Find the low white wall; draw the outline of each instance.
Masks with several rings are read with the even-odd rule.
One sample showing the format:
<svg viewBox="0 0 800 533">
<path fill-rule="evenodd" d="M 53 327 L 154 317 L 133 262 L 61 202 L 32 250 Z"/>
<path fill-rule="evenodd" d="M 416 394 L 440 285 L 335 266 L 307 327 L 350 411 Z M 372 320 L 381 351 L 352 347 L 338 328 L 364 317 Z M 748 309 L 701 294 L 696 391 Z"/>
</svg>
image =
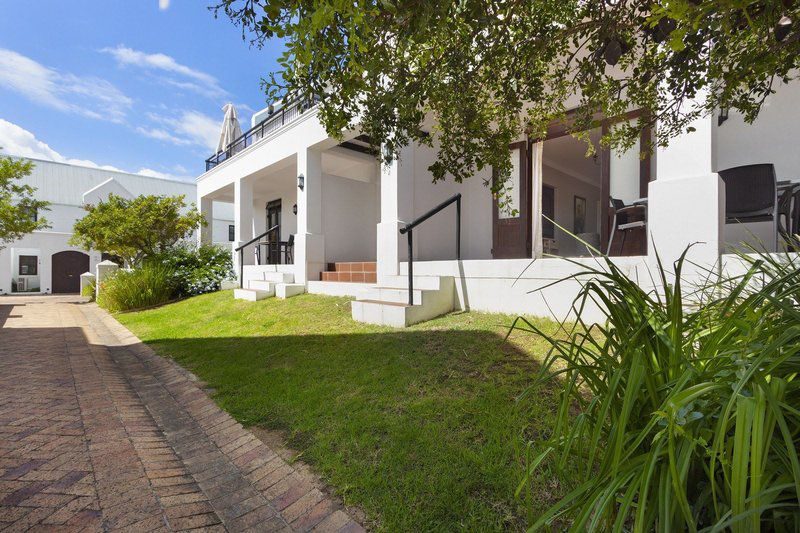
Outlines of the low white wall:
<svg viewBox="0 0 800 533">
<path fill-rule="evenodd" d="M 538 260 L 524 259 L 493 260 L 439 261 L 414 262 L 414 276 L 454 276 L 457 295 L 455 304 L 458 309 L 526 315 L 557 319 L 574 318 L 571 307 L 582 285 L 578 280 L 572 279 L 554 283 L 585 270 L 580 265 L 598 265 L 597 259 L 587 258 L 577 260 L 578 264 L 563 259 L 543 258 Z M 614 257 L 614 263 L 631 277 L 645 284 L 649 283 L 646 257 Z M 603 316 L 598 307 L 589 305 L 584 311 L 582 317 L 587 322 L 601 321 Z M 400 267 L 401 275 L 407 275 L 408 264 L 404 262 Z"/>
</svg>

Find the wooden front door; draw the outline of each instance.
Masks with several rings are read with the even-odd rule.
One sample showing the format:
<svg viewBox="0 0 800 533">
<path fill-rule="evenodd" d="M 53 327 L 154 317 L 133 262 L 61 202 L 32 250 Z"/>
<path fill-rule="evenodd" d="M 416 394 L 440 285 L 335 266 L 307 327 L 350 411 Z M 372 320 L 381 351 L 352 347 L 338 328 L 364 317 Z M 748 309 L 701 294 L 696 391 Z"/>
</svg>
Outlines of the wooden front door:
<svg viewBox="0 0 800 533">
<path fill-rule="evenodd" d="M 80 293 L 80 275 L 89 271 L 90 259 L 88 255 L 77 251 L 62 251 L 52 255 L 52 292 L 55 294 L 62 293 Z"/>
<path fill-rule="evenodd" d="M 269 242 L 268 251 L 268 264 L 280 264 L 280 247 L 279 243 L 280 235 L 280 228 L 268 233 L 265 240 Z M 266 208 L 266 231 L 281 223 L 281 199 L 268 202 Z"/>
<path fill-rule="evenodd" d="M 526 258 L 531 257 L 531 231 L 532 227 L 531 214 L 531 178 L 529 153 L 527 140 L 511 144 L 509 148 L 512 159 L 512 174 L 508 182 L 510 189 L 507 193 L 511 200 L 505 199 L 507 205 L 501 206 L 497 199 L 493 202 L 493 243 L 492 254 L 493 258 Z"/>
</svg>

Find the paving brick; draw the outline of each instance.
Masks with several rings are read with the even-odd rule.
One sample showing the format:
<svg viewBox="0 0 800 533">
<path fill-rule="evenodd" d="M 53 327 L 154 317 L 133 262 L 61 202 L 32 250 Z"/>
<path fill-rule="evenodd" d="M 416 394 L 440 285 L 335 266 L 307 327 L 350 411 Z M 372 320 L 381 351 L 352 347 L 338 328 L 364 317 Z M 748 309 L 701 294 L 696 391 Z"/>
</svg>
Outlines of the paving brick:
<svg viewBox="0 0 800 533">
<path fill-rule="evenodd" d="M 214 404 L 193 376 L 170 361 L 160 358 L 116 321 L 93 304 L 75 305 L 80 301 L 72 297 L 25 298 L 9 296 L 0 307 L 0 344 L 4 349 L 0 354 L 0 529 L 11 531 L 160 531 L 192 529 L 198 531 L 289 531 L 293 530 L 361 528 L 305 476 L 301 474 Z"/>
</svg>

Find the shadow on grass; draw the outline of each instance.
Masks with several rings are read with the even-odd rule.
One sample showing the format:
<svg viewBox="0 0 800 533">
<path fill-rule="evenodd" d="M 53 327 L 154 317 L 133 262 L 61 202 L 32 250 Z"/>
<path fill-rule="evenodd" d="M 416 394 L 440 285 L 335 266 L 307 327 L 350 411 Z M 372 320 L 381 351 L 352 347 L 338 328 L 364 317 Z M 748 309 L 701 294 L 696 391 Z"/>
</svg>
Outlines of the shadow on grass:
<svg viewBox="0 0 800 533">
<path fill-rule="evenodd" d="M 219 404 L 243 424 L 282 430 L 288 435 L 288 444 L 335 486 L 345 501 L 359 505 L 385 530 L 520 530 L 562 491 L 557 477 L 543 477 L 523 505 L 513 494 L 523 474 L 527 440 L 531 437 L 537 442 L 549 435 L 556 401 L 552 387 L 543 387 L 518 400 L 537 378 L 540 366 L 532 354 L 545 349 L 538 338 L 515 335 L 516 343 L 503 342 L 502 334 L 484 330 L 408 330 L 347 333 L 270 336 L 268 325 L 260 336 L 147 339 L 147 343 L 159 353 L 174 358 L 205 382 Z"/>
</svg>

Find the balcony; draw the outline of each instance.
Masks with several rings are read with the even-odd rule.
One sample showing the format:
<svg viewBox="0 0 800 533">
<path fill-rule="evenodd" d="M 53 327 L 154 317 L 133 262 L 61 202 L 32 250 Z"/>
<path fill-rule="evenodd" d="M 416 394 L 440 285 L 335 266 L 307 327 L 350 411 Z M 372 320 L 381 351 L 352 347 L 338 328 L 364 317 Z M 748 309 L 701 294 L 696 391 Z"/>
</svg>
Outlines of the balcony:
<svg viewBox="0 0 800 533">
<path fill-rule="evenodd" d="M 294 121 L 317 103 L 318 99 L 308 100 L 303 99 L 291 102 L 280 109 L 270 114 L 262 121 L 236 139 L 223 151 L 219 152 L 205 160 L 206 172 L 228 159 L 241 152 L 271 133 Z"/>
</svg>

